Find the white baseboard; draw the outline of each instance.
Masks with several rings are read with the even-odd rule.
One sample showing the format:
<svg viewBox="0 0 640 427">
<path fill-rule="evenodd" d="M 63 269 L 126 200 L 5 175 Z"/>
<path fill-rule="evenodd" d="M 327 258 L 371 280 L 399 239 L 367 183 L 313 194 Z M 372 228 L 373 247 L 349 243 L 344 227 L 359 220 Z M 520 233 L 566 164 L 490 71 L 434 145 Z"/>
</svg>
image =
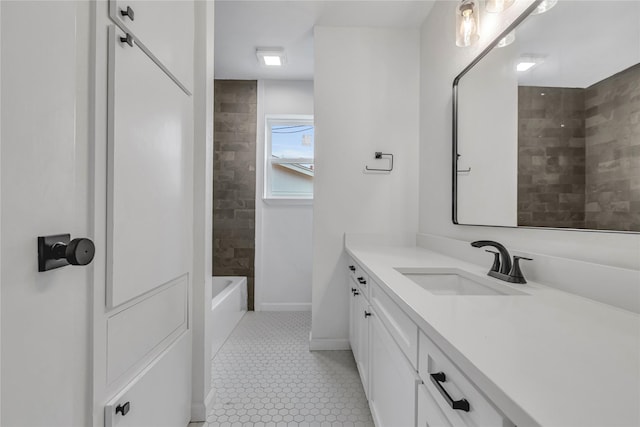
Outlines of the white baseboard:
<svg viewBox="0 0 640 427">
<path fill-rule="evenodd" d="M 193 423 L 206 422 L 207 415 L 213 408 L 213 403 L 215 395 L 215 390 L 211 389 L 205 399 L 204 403 L 200 402 L 196 403 L 192 403 L 191 408 L 191 422 Z"/>
<path fill-rule="evenodd" d="M 257 311 L 311 311 L 312 303 L 260 303 Z"/>
<path fill-rule="evenodd" d="M 310 334 L 309 347 L 310 351 L 338 350 L 351 350 L 350 344 L 348 339 L 313 339 L 311 333 Z"/>
</svg>

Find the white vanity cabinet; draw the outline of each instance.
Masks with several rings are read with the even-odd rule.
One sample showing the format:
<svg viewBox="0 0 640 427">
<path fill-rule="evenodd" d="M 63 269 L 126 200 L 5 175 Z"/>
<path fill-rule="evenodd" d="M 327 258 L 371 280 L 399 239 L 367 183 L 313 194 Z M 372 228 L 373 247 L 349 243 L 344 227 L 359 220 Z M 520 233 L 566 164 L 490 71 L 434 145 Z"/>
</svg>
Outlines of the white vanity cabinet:
<svg viewBox="0 0 640 427">
<path fill-rule="evenodd" d="M 159 1 L 137 0 L 109 0 L 109 14 L 112 20 L 124 31 L 131 34 L 147 53 L 153 56 L 187 91 L 192 92 L 193 84 L 193 58 L 194 34 L 193 30 L 194 8 L 194 0 L 167 0 Z"/>
<path fill-rule="evenodd" d="M 402 307 L 394 301 L 388 290 L 374 281 L 358 263 L 351 259 L 349 265 L 350 277 L 349 284 L 351 292 L 350 315 L 350 342 L 358 366 L 374 421 L 377 427 L 458 427 L 491 426 L 510 427 L 514 425 L 483 394 L 434 342 L 422 331 Z"/>
<path fill-rule="evenodd" d="M 367 294 L 368 286 L 368 276 L 365 280 L 363 273 L 355 263 L 350 263 L 350 269 L 352 278 L 349 285 L 350 287 L 350 343 L 361 379 L 365 393 L 368 397 L 369 391 L 369 358 L 370 316 L 371 310 Z"/>
</svg>

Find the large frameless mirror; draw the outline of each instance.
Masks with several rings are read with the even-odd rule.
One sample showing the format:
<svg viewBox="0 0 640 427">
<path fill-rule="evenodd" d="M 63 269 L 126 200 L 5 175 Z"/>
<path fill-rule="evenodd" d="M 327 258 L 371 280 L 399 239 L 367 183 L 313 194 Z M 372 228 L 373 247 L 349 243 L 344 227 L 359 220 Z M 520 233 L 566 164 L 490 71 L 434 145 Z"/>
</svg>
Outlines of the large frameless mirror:
<svg viewBox="0 0 640 427">
<path fill-rule="evenodd" d="M 633 232 L 640 232 L 640 1 L 543 1 L 554 6 L 541 14 L 538 1 L 454 80 L 453 205 L 453 222 L 458 224 L 518 227 L 522 226 Z"/>
</svg>

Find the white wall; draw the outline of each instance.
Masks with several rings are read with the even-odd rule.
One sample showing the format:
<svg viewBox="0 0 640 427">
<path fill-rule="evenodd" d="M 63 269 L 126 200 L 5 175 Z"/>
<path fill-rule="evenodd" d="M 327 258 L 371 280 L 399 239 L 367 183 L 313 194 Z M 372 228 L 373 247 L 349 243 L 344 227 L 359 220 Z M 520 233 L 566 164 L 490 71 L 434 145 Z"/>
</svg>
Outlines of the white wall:
<svg viewBox="0 0 640 427">
<path fill-rule="evenodd" d="M 517 172 L 518 160 L 517 153 L 518 117 L 518 84 L 515 66 L 516 42 L 508 46 L 493 50 L 460 80 L 458 87 L 458 152 L 461 156 L 458 163 L 458 170 L 472 169 L 467 173 L 458 173 L 458 224 L 483 224 L 517 226 Z M 499 122 L 500 126 L 490 126 L 486 124 Z"/>
<path fill-rule="evenodd" d="M 640 234 L 607 233 L 464 226 L 455 226 L 450 219 L 451 191 L 450 165 L 451 153 L 451 124 L 452 82 L 456 75 L 482 50 L 495 34 L 506 28 L 532 1 L 519 2 L 499 16 L 482 20 L 483 36 L 479 45 L 473 48 L 465 49 L 455 47 L 453 20 L 456 2 L 438 1 L 422 27 L 421 34 L 420 143 L 420 204 L 419 227 L 420 232 L 467 241 L 485 238 L 500 241 L 510 249 L 556 256 L 625 268 L 640 269 Z"/>
<path fill-rule="evenodd" d="M 311 349 L 348 348 L 348 290 L 343 238 L 345 232 L 370 232 L 393 235 L 417 229 L 418 162 L 417 141 L 418 137 L 419 37 L 417 30 L 315 27 L 315 98 L 316 156 L 313 249 L 313 296 Z M 389 174 L 363 174 L 364 165 L 381 167 L 388 163 L 374 160 L 374 151 L 393 153 L 395 157 L 394 171 Z"/>
<path fill-rule="evenodd" d="M 278 201 L 269 203 L 263 200 L 265 131 L 265 115 L 293 114 L 298 115 L 313 115 L 313 101 L 314 97 L 312 81 L 285 81 L 267 80 L 258 82 L 258 99 L 256 177 L 256 213 L 255 310 L 311 310 L 311 261 L 312 221 L 313 215 L 311 203 Z"/>
</svg>

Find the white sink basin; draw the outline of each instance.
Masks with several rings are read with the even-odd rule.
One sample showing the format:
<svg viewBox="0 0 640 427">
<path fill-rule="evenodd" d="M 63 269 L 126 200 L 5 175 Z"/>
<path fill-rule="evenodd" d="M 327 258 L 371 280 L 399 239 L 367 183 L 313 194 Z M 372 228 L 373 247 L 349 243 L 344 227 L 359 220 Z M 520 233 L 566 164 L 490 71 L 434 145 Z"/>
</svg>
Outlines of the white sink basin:
<svg viewBox="0 0 640 427">
<path fill-rule="evenodd" d="M 519 295 L 529 295 L 525 293 L 507 285 L 503 285 L 494 279 L 479 277 L 461 270 L 453 269 L 430 269 L 408 268 L 396 268 L 396 270 L 424 289 L 435 295 L 489 295 L 496 296 Z"/>
</svg>

